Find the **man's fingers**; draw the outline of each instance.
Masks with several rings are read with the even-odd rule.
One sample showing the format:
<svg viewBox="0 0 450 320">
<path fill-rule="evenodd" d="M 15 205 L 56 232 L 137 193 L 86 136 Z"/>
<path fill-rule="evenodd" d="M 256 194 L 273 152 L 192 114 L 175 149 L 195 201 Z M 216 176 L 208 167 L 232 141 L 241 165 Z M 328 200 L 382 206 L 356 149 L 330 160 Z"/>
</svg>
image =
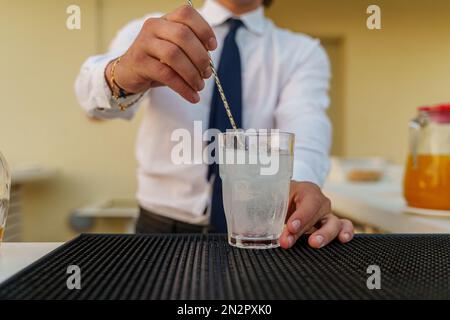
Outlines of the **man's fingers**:
<svg viewBox="0 0 450 320">
<path fill-rule="evenodd" d="M 288 220 L 280 238 L 280 245 L 284 248 L 288 248 L 292 246 L 302 234 L 307 231 L 316 224 L 317 221 L 331 212 L 331 205 L 328 199 L 323 203 L 323 199 L 319 199 L 313 196 L 306 196 L 297 202 L 297 209 L 292 214 Z"/>
<path fill-rule="evenodd" d="M 354 234 L 354 227 L 352 222 L 346 219 L 341 219 L 341 229 L 339 233 L 338 237 L 341 243 L 346 243 L 350 241 L 353 238 Z"/>
<path fill-rule="evenodd" d="M 294 235 L 290 234 L 287 230 L 285 227 L 280 237 L 279 241 L 282 248 L 287 249 L 291 247 L 295 242 L 295 240 Z"/>
<path fill-rule="evenodd" d="M 197 69 L 183 51 L 176 45 L 168 41 L 158 39 L 154 38 L 148 45 L 147 50 L 148 54 L 154 58 L 167 65 L 172 69 L 191 86 L 191 88 L 197 91 L 201 91 L 204 88 L 205 84 Z"/>
<path fill-rule="evenodd" d="M 116 71 L 123 87 L 130 92 L 143 92 L 157 84 L 165 84 L 171 87 L 175 87 L 177 92 L 191 102 L 198 102 L 199 97 L 197 92 L 204 87 L 204 79 L 208 78 L 213 74 L 209 64 L 209 56 L 207 51 L 216 49 L 217 43 L 213 30 L 197 11 L 188 6 L 184 6 L 160 18 L 150 18 L 145 21 L 138 35 L 122 58 L 120 65 Z M 110 73 L 112 66 L 111 62 L 107 67 L 108 72 L 106 75 L 108 82 L 112 82 Z M 151 46 L 156 40 L 168 42 Z M 156 68 L 161 74 L 155 73 Z M 188 83 L 190 88 L 185 87 Z M 159 60 L 156 64 L 155 60 Z"/>
<path fill-rule="evenodd" d="M 310 228 L 320 219 L 325 215 L 331 212 L 331 202 L 327 199 L 323 202 L 325 200 L 312 196 L 306 196 L 297 203 L 297 208 L 290 217 L 287 222 L 287 228 L 289 232 L 293 234 L 297 234 Z"/>
<path fill-rule="evenodd" d="M 205 48 L 211 51 L 217 49 L 217 43 L 216 38 L 212 29 L 209 25 L 204 19 L 196 10 L 189 6 L 185 5 L 168 14 L 163 17 L 167 20 L 175 22 L 181 23 L 187 26 L 193 31 L 203 44 Z"/>
<path fill-rule="evenodd" d="M 320 228 L 309 236 L 308 241 L 309 245 L 314 248 L 320 248 L 326 245 L 334 239 L 338 235 L 341 230 L 341 220 L 332 214 L 329 214 L 322 219 Z"/>
<path fill-rule="evenodd" d="M 148 55 L 145 60 L 142 64 L 142 70 L 145 70 L 145 73 L 141 73 L 140 76 L 146 77 L 151 81 L 155 81 L 159 83 L 163 84 L 169 87 L 191 103 L 198 103 L 200 100 L 199 94 L 182 78 L 171 68 L 167 65 L 162 63 L 158 60 Z M 152 76 L 148 76 L 149 73 Z"/>
<path fill-rule="evenodd" d="M 162 28 L 158 28 L 155 32 L 155 35 L 160 38 L 168 41 L 180 47 L 190 60 L 196 67 L 200 76 L 205 79 L 210 77 L 212 73 L 210 66 L 210 59 L 207 51 L 201 42 L 189 27 L 181 23 L 172 22 L 165 20 L 161 20 L 161 24 Z"/>
</svg>

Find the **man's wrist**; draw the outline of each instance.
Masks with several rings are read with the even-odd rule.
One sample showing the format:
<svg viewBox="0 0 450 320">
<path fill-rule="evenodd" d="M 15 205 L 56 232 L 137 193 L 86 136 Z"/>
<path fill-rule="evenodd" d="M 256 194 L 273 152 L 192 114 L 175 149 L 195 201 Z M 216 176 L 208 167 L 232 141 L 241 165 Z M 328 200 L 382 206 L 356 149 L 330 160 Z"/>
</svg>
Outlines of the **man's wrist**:
<svg viewBox="0 0 450 320">
<path fill-rule="evenodd" d="M 124 111 L 130 107 L 134 105 L 143 97 L 144 93 L 133 93 L 125 90 L 117 81 L 117 75 L 116 70 L 121 60 L 121 56 L 111 61 L 106 65 L 104 74 L 105 80 L 109 89 L 111 93 L 111 105 L 118 107 L 122 111 Z"/>
<path fill-rule="evenodd" d="M 113 60 L 107 64 L 104 72 L 104 76 L 107 84 L 112 94 L 113 87 L 112 87 L 110 74 L 111 74 L 112 63 L 115 61 Z"/>
<path fill-rule="evenodd" d="M 119 84 L 118 75 L 118 71 L 117 71 L 121 57 L 120 57 L 113 60 L 108 63 L 105 69 L 105 79 L 111 92 L 113 96 L 123 98 L 138 94 L 138 92 L 132 92 L 126 89 L 123 85 Z"/>
</svg>

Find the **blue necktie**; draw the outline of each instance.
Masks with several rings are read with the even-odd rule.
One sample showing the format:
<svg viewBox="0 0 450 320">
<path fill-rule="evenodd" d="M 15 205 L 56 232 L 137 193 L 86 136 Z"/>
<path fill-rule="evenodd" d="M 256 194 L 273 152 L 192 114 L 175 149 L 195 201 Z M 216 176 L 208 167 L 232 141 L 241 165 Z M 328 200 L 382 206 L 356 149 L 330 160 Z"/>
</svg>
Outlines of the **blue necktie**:
<svg viewBox="0 0 450 320">
<path fill-rule="evenodd" d="M 218 75 L 231 109 L 232 114 L 235 120 L 237 127 L 241 129 L 242 115 L 242 92 L 241 63 L 239 49 L 235 40 L 236 33 L 243 24 L 241 20 L 231 19 L 228 22 L 230 29 L 224 41 L 218 72 Z M 222 197 L 222 182 L 219 176 L 219 166 L 214 163 L 209 166 L 208 175 L 208 180 L 214 173 L 215 177 L 213 188 L 211 207 L 211 223 L 213 227 L 213 232 L 226 233 L 227 229 Z M 211 106 L 209 124 L 209 128 L 214 128 L 224 132 L 228 129 L 232 128 L 219 93 L 215 85 Z"/>
</svg>

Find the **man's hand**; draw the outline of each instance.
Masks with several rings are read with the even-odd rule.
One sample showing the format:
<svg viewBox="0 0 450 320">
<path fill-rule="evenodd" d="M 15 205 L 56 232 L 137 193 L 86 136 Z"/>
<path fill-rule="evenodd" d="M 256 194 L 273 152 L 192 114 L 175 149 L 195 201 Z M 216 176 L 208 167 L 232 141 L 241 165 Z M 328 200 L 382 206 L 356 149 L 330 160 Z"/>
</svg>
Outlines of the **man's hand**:
<svg viewBox="0 0 450 320">
<path fill-rule="evenodd" d="M 353 225 L 351 221 L 344 219 L 340 219 L 333 215 L 331 209 L 331 203 L 329 199 L 325 197 L 318 186 L 312 183 L 306 182 L 297 182 L 291 181 L 287 220 L 285 229 L 282 234 L 280 240 L 281 247 L 286 248 L 290 248 L 303 233 L 311 233 L 308 240 L 310 246 L 316 248 L 320 248 L 337 238 L 343 243 L 350 241 L 353 237 L 354 231 Z"/>
<path fill-rule="evenodd" d="M 122 58 L 115 71 L 117 83 L 126 91 L 130 93 L 138 93 L 143 92 L 152 87 L 164 85 L 174 90 L 191 103 L 197 103 L 200 99 L 198 94 L 205 86 L 204 80 L 213 75 L 209 63 L 208 50 L 216 50 L 217 42 L 213 30 L 197 11 L 188 6 L 183 6 L 160 18 L 151 18 L 146 20 L 137 38 Z M 110 74 L 112 63 L 110 63 L 106 71 L 107 81 L 111 83 Z"/>
</svg>

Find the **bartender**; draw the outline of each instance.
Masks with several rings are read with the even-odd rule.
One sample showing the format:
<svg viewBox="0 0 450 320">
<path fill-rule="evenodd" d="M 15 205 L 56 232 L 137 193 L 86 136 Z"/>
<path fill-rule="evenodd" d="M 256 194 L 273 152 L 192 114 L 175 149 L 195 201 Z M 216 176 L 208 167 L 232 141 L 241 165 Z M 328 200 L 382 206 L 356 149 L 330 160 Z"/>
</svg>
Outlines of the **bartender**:
<svg viewBox="0 0 450 320">
<path fill-rule="evenodd" d="M 218 176 L 211 185 L 207 178 L 208 164 L 175 164 L 171 159 L 171 135 L 174 130 L 184 128 L 193 133 L 193 121 L 202 121 L 203 129 L 214 128 L 225 131 L 230 125 L 212 76 L 208 53 L 210 52 L 239 128 L 272 129 L 295 133 L 296 137 L 293 179 L 290 187 L 289 206 L 286 223 L 279 242 L 283 248 L 290 248 L 302 234 L 309 233 L 309 246 L 319 249 L 336 238 L 344 244 L 353 238 L 353 224 L 345 219 L 340 219 L 332 214 L 330 200 L 320 191 L 330 168 L 329 151 L 331 140 L 331 126 L 326 114 L 329 101 L 330 64 L 327 56 L 319 41 L 308 36 L 279 28 L 264 15 L 264 7 L 270 6 L 271 0 L 206 0 L 199 12 L 188 6 L 182 6 L 167 14 L 154 13 L 131 22 L 120 31 L 112 42 L 107 53 L 91 57 L 84 63 L 76 81 L 76 94 L 83 109 L 93 118 L 108 119 L 116 118 L 131 119 L 141 104 L 146 108 L 136 143 L 138 191 L 137 196 L 141 210 L 135 227 L 137 233 L 194 232 L 227 232 L 222 202 L 221 181 Z"/>
</svg>

